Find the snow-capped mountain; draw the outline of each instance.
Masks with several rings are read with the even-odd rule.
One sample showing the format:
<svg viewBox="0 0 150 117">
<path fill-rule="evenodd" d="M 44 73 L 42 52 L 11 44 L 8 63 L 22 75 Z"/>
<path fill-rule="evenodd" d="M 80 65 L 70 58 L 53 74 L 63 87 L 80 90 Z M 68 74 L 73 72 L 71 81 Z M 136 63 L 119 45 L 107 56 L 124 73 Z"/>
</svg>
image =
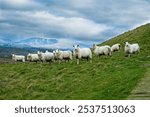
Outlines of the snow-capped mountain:
<svg viewBox="0 0 150 117">
<path fill-rule="evenodd" d="M 0 45 L 2 45 L 6 44 L 5 40 L 1 39 L 0 40 Z"/>
<path fill-rule="evenodd" d="M 31 37 L 33 38 L 29 38 L 17 41 L 7 41 L 7 42 L 3 40 L 0 40 L 0 45 L 5 45 L 13 47 L 34 47 L 43 48 L 47 48 L 49 45 L 57 43 L 57 40 L 55 39 L 39 38 L 40 37 Z"/>
</svg>

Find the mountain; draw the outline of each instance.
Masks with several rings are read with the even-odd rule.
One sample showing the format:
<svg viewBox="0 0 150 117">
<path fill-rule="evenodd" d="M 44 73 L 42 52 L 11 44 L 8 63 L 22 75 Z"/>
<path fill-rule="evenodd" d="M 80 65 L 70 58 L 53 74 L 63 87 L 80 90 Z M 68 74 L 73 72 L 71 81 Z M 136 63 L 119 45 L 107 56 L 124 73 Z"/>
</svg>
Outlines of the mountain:
<svg viewBox="0 0 150 117">
<path fill-rule="evenodd" d="M 29 38 L 21 40 L 15 41 L 7 40 L 7 41 L 3 39 L 0 39 L 0 46 L 9 47 L 18 47 L 23 48 L 24 47 L 28 48 L 32 47 L 41 48 L 51 48 L 49 47 L 52 43 L 53 44 L 57 43 L 57 40 L 55 39 L 39 38 L 40 37 L 31 37 L 33 38 Z"/>
<path fill-rule="evenodd" d="M 66 99 L 71 100 L 73 99 L 78 100 L 98 100 L 103 99 L 101 100 L 113 99 L 111 100 L 127 99 L 131 93 L 135 88 L 140 81 L 146 77 L 149 78 L 150 76 L 146 75 L 150 73 L 150 24 L 146 24 L 135 29 L 124 33 L 106 41 L 99 45 L 111 45 L 117 43 L 121 43 L 121 48 L 118 52 L 114 52 L 111 57 L 109 56 L 101 56 L 99 57 L 93 54 L 92 64 L 86 60 L 81 60 L 79 65 L 76 64 L 76 59 L 74 58 L 72 62 L 64 62 L 62 61 L 60 65 L 57 61 L 53 63 L 49 64 L 35 63 L 28 63 L 24 64 L 20 63 L 14 64 L 0 64 L 0 79 L 1 83 L 0 94 L 0 99 L 23 99 L 30 100 L 28 99 L 37 100 L 41 100 L 45 99 L 50 100 L 62 100 Z M 124 44 L 127 40 L 130 43 L 139 43 L 141 50 L 139 54 L 135 54 L 130 57 L 125 57 L 124 48 Z M 147 87 L 145 87 L 145 93 L 150 92 Z M 148 94 L 147 97 L 140 97 L 144 99 L 150 98 Z M 149 87 L 149 81 L 146 81 L 147 85 L 144 85 Z M 139 92 L 141 94 L 144 92 Z"/>
<path fill-rule="evenodd" d="M 0 46 L 0 58 L 9 58 L 10 59 L 12 54 L 26 55 L 29 53 L 34 53 L 38 51 L 32 48 L 19 48 L 7 46 L 6 45 L 4 46 Z"/>
<path fill-rule="evenodd" d="M 6 44 L 5 40 L 1 39 L 0 40 L 0 46 L 5 45 Z"/>
<path fill-rule="evenodd" d="M 50 47 L 51 44 L 57 43 L 57 40 L 55 39 L 38 38 L 36 38 L 35 36 L 34 38 L 30 38 L 22 40 L 17 41 L 7 40 L 6 41 L 1 39 L 0 42 L 0 58 L 10 58 L 12 53 L 17 54 L 27 55 L 27 53 L 34 53 L 40 50 L 40 51 L 44 51 L 43 52 L 47 50 L 52 51 L 54 50 L 51 48 Z M 64 50 L 69 50 L 69 48 L 64 48 L 66 49 L 61 49 Z"/>
<path fill-rule="evenodd" d="M 26 47 L 35 47 L 48 48 L 48 46 L 52 44 L 57 43 L 57 40 L 55 39 L 39 38 L 37 37 L 31 37 L 33 38 L 23 39 L 25 40 L 20 40 L 15 42 L 14 45 L 20 47 L 20 46 L 23 47 L 21 46 Z"/>
</svg>

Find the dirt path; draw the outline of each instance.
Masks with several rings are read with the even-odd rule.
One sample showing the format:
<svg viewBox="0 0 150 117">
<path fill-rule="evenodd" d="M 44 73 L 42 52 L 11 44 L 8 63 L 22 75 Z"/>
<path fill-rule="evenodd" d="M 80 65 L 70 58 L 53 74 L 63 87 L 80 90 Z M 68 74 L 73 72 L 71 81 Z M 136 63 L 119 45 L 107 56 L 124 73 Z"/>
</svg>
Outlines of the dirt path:
<svg viewBox="0 0 150 117">
<path fill-rule="evenodd" d="M 148 70 L 145 75 L 145 79 L 144 77 L 139 84 L 137 86 L 131 93 L 131 94 L 128 98 L 128 99 L 135 100 L 146 100 L 146 99 L 150 100 L 150 68 L 148 68 Z"/>
</svg>

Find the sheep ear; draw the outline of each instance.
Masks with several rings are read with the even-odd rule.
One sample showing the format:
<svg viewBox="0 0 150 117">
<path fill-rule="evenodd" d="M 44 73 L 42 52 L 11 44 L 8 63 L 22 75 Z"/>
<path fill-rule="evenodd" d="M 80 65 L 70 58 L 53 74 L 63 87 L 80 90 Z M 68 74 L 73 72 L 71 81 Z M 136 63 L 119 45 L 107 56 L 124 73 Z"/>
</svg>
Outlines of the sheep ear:
<svg viewBox="0 0 150 117">
<path fill-rule="evenodd" d="M 73 47 L 75 47 L 74 44 Z"/>
<path fill-rule="evenodd" d="M 79 45 L 76 46 L 79 47 Z"/>
</svg>

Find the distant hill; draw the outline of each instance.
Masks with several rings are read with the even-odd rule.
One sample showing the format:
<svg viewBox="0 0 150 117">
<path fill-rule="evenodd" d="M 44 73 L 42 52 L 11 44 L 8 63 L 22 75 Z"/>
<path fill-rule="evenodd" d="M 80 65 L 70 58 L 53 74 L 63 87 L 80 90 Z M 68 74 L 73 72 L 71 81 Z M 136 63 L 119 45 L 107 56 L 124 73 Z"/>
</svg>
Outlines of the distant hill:
<svg viewBox="0 0 150 117">
<path fill-rule="evenodd" d="M 45 52 L 43 51 L 47 50 L 52 51 L 51 49 L 40 48 L 26 47 L 14 47 L 7 45 L 9 46 L 0 46 L 0 58 L 11 58 L 11 54 L 28 55 L 26 54 L 31 53 L 35 53 L 40 50 L 41 51 Z"/>
<path fill-rule="evenodd" d="M 31 37 L 33 38 L 29 38 L 22 40 L 21 40 L 14 42 L 14 45 L 18 47 L 29 47 L 44 48 L 50 48 L 49 45 L 56 43 L 57 43 L 57 40 L 55 39 L 39 38 L 40 37 Z"/>
<path fill-rule="evenodd" d="M 112 45 L 116 43 L 120 43 L 122 48 L 118 52 L 114 52 L 112 56 L 104 56 L 98 57 L 95 55 L 93 55 L 92 63 L 88 62 L 85 60 L 81 60 L 79 65 L 76 64 L 76 58 L 71 62 L 61 62 L 60 64 L 57 62 L 50 64 L 33 63 L 33 64 L 28 63 L 24 64 L 20 63 L 16 64 L 0 64 L 0 87 L 1 85 L 0 92 L 0 99 L 49 99 L 61 100 L 68 99 L 80 99 L 78 100 L 84 99 L 97 100 L 104 99 L 102 100 L 113 99 L 127 99 L 133 90 L 145 75 L 148 72 L 150 72 L 148 69 L 150 65 L 150 24 L 146 24 L 135 29 L 124 33 L 120 35 L 100 44 L 101 45 Z M 130 57 L 125 57 L 124 48 L 124 44 L 127 40 L 130 43 L 139 43 L 141 50 L 140 54 L 135 54 Z"/>
<path fill-rule="evenodd" d="M 2 46 L 7 47 L 5 46 L 10 47 L 15 47 L 20 48 L 21 47 L 22 48 L 24 47 L 29 48 L 29 47 L 33 48 L 31 47 L 36 48 L 51 48 L 49 46 L 52 44 L 57 43 L 57 40 L 55 39 L 41 38 L 37 37 L 33 37 L 31 38 L 24 39 L 18 40 L 12 40 L 6 39 L 8 40 L 4 39 L 0 39 L 0 46 Z"/>
</svg>

